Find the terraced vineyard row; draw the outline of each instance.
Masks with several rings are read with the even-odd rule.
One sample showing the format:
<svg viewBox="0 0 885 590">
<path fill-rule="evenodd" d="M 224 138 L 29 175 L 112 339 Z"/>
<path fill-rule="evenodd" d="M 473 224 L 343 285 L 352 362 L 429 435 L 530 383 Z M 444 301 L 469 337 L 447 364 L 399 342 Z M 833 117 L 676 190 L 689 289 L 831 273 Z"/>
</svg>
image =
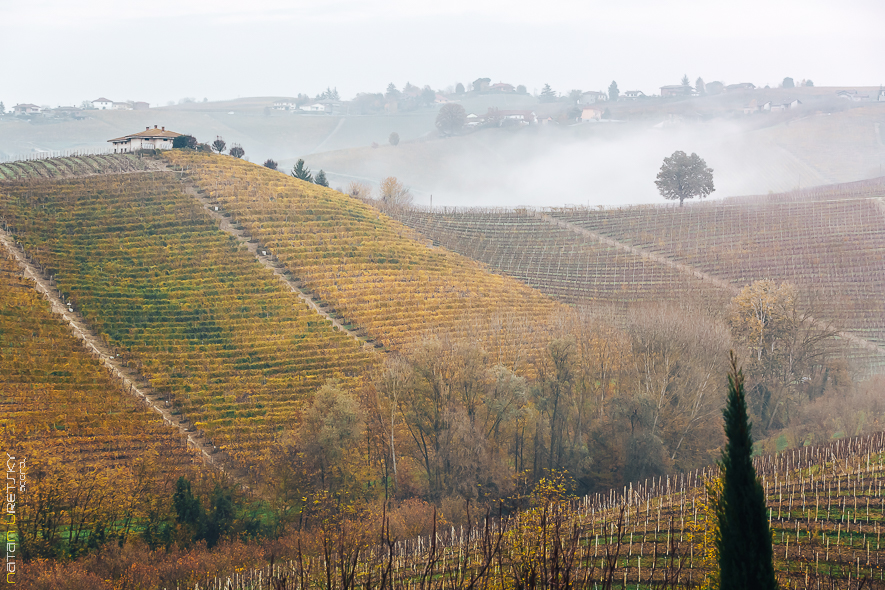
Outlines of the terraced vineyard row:
<svg viewBox="0 0 885 590">
<path fill-rule="evenodd" d="M 713 512 L 703 486 L 719 477 L 715 468 L 673 477 L 659 478 L 562 504 L 555 500 L 501 521 L 494 519 L 470 528 L 441 526 L 434 535 L 396 542 L 336 548 L 335 557 L 355 559 L 353 574 L 357 585 L 369 583 L 378 588 L 553 588 L 570 582 L 582 587 L 679 588 L 700 587 L 715 566 Z M 807 447 L 775 456 L 757 458 L 753 461 L 764 486 L 773 538 L 775 569 L 782 588 L 855 588 L 884 586 L 885 578 L 885 434 L 879 433 L 867 437 L 841 440 L 819 447 Z M 303 590 L 318 582 L 324 571 L 319 560 L 299 558 L 269 568 L 232 574 L 230 585 L 238 590 L 255 590 L 272 578 L 289 580 L 290 587 Z M 206 579 L 207 588 L 228 587 L 226 578 Z"/>
<path fill-rule="evenodd" d="M 575 233 L 570 230 L 552 225 L 531 212 L 523 210 L 447 210 L 430 212 L 413 209 L 390 212 L 408 226 L 419 231 L 441 245 L 507 273 L 540 290 L 571 304 L 614 304 L 620 307 L 639 300 L 662 300 L 675 302 L 697 297 L 716 305 L 724 304 L 730 295 L 714 285 L 624 250 Z"/>
<path fill-rule="evenodd" d="M 660 254 L 727 281 L 737 288 L 761 278 L 792 282 L 798 286 L 805 301 L 820 317 L 830 319 L 846 330 L 881 346 L 885 345 L 885 247 L 885 213 L 875 198 L 810 201 L 774 202 L 759 201 L 752 204 L 734 205 L 727 201 L 698 204 L 685 207 L 641 207 L 612 210 L 564 209 L 550 212 L 555 217 L 636 247 Z"/>
<path fill-rule="evenodd" d="M 133 397 L 125 394 L 100 363 L 87 353 L 62 322 L 52 316 L 48 305 L 22 276 L 18 266 L 4 255 L 0 255 L 0 406 L 4 420 L 4 446 L 8 449 L 27 448 L 27 454 L 60 457 L 79 465 L 114 467 L 128 464 L 153 448 L 161 453 L 170 470 L 174 471 L 176 464 L 190 462 L 184 442 Z"/>
<path fill-rule="evenodd" d="M 203 431 L 235 466 L 255 465 L 280 429 L 295 425 L 305 399 L 330 377 L 353 386 L 364 368 L 373 362 L 372 355 L 316 314 L 235 240 L 219 231 L 207 213 L 182 188 L 171 172 L 100 176 L 57 182 L 6 183 L 0 187 L 0 214 L 30 254 L 38 259 L 67 299 L 126 361 L 151 380 L 152 388 L 164 394 L 192 427 Z"/>
<path fill-rule="evenodd" d="M 271 252 L 311 291 L 330 306 L 335 313 L 370 337 L 391 348 L 404 349 L 431 333 L 454 331 L 479 341 L 493 357 L 513 368 L 544 347 L 548 319 L 561 309 L 557 303 L 507 276 L 489 274 L 481 265 L 456 254 L 427 247 L 413 238 L 414 232 L 359 201 L 338 192 L 308 184 L 279 173 L 235 159 L 175 151 L 164 155 L 261 244 L 261 250 Z"/>
<path fill-rule="evenodd" d="M 161 167 L 158 161 L 129 154 L 107 155 L 75 156 L 68 157 L 0 163 L 0 180 L 17 180 L 59 178 L 68 178 L 100 174 L 132 172 L 159 169 Z"/>
</svg>

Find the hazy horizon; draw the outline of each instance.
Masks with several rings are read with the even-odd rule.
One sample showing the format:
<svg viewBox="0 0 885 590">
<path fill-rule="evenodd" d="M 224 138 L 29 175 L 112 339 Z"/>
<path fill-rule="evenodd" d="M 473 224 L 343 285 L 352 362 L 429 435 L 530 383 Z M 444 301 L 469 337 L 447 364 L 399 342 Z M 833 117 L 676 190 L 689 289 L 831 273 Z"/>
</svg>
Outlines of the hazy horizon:
<svg viewBox="0 0 885 590">
<path fill-rule="evenodd" d="M 319 4 L 270 0 L 256 2 L 159 0 L 137 5 L 100 0 L 72 3 L 49 0 L 20 3 L 2 0 L 0 51 L 7 58 L 0 98 L 9 109 L 18 102 L 68 106 L 103 96 L 115 100 L 142 100 L 158 106 L 187 97 L 216 100 L 248 96 L 314 95 L 331 86 L 347 99 L 359 92 L 382 92 L 389 82 L 442 88 L 484 77 L 525 85 L 531 93 L 548 83 L 557 91 L 605 89 L 615 79 L 620 88 L 655 93 L 660 85 L 677 83 L 683 77 L 776 86 L 786 77 L 813 80 L 817 86 L 876 86 L 885 82 L 876 40 L 885 16 L 885 4 L 871 0 L 856 0 L 833 6 L 825 2 L 744 2 L 737 10 L 695 0 L 661 3 L 646 0 L 612 5 L 563 0 L 545 4 L 453 1 L 444 4 L 339 0 Z"/>
</svg>

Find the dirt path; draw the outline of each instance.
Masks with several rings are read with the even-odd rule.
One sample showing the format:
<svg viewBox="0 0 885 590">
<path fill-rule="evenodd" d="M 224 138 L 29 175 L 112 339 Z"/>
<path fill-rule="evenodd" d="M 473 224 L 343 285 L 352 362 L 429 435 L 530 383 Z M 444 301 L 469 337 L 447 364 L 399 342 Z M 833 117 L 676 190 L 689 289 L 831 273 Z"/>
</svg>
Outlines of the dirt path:
<svg viewBox="0 0 885 590">
<path fill-rule="evenodd" d="M 278 262 L 272 252 L 263 247 L 259 248 L 259 243 L 252 240 L 250 235 L 244 230 L 237 229 L 221 211 L 219 206 L 213 204 L 210 199 L 185 176 L 179 173 L 185 192 L 198 200 L 214 219 L 218 221 L 221 230 L 229 234 L 245 245 L 250 252 L 254 255 L 260 264 L 269 270 L 316 313 L 332 324 L 336 328 L 360 343 L 365 349 L 377 351 L 376 346 L 368 342 L 354 331 L 347 328 L 337 319 L 321 308 L 314 299 L 294 282 L 285 276 L 287 270 L 284 265 Z"/>
<path fill-rule="evenodd" d="M 13 238 L 0 228 L 0 243 L 9 254 L 13 256 L 26 277 L 35 283 L 35 289 L 50 301 L 52 313 L 60 317 L 71 329 L 74 336 L 82 342 L 87 350 L 100 360 L 102 364 L 110 370 L 124 391 L 136 397 L 161 416 L 165 424 L 178 430 L 181 436 L 186 437 L 188 448 L 200 449 L 203 461 L 222 471 L 226 471 L 221 463 L 213 458 L 212 454 L 216 449 L 203 437 L 199 436 L 195 428 L 189 421 L 171 413 L 171 408 L 163 398 L 154 391 L 143 377 L 120 362 L 114 353 L 89 326 L 79 313 L 71 311 L 62 300 L 57 290 L 53 289 L 49 281 L 28 259 L 26 255 L 15 243 Z"/>
<path fill-rule="evenodd" d="M 638 248 L 613 239 L 566 221 L 555 218 L 539 211 L 532 211 L 532 214 L 550 224 L 567 229 L 600 242 L 641 257 L 650 261 L 668 266 L 681 272 L 712 284 L 735 295 L 741 290 L 730 282 L 696 269 L 688 265 L 674 261 L 667 257 Z M 846 332 L 839 331 L 836 335 L 840 338 L 848 341 L 857 346 L 885 356 L 885 348 L 867 340 Z M 825 323 L 812 318 L 812 322 L 822 327 L 826 327 Z M 885 213 L 885 202 L 879 198 L 878 202 Z"/>
</svg>

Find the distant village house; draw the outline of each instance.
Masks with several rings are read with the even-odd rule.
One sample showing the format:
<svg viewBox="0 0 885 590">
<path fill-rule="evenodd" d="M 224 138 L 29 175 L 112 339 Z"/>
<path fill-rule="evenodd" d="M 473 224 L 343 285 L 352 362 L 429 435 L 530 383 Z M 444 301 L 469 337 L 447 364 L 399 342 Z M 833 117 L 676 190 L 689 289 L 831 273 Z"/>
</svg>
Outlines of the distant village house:
<svg viewBox="0 0 885 590">
<path fill-rule="evenodd" d="M 163 127 L 159 128 L 155 125 L 153 129 L 149 127 L 144 131 L 114 139 L 107 141 L 113 144 L 114 153 L 131 153 L 139 150 L 150 149 L 168 150 L 173 148 L 173 140 L 182 134 L 167 130 Z"/>
<path fill-rule="evenodd" d="M 40 106 L 28 103 L 24 104 L 18 104 L 13 107 L 13 115 L 27 115 L 38 114 L 42 113 L 42 109 Z"/>
<path fill-rule="evenodd" d="M 581 118 L 582 121 L 598 121 L 602 119 L 603 110 L 602 112 L 599 108 L 584 107 L 582 111 Z"/>
<path fill-rule="evenodd" d="M 114 102 L 104 97 L 91 101 L 93 108 L 101 110 L 106 110 L 113 109 Z"/>
<path fill-rule="evenodd" d="M 681 85 L 669 85 L 660 87 L 661 93 L 661 97 L 673 97 L 680 96 L 678 97 L 686 96 L 691 94 L 691 88 L 680 84 Z"/>
<path fill-rule="evenodd" d="M 608 100 L 608 96 L 606 93 L 595 91 L 588 91 L 582 93 L 582 99 L 581 97 L 582 104 L 592 104 L 598 102 L 602 102 Z"/>
<path fill-rule="evenodd" d="M 622 98 L 629 100 L 634 100 L 642 98 L 646 98 L 643 92 L 638 90 L 630 90 L 632 91 L 627 91 L 623 93 Z"/>
</svg>

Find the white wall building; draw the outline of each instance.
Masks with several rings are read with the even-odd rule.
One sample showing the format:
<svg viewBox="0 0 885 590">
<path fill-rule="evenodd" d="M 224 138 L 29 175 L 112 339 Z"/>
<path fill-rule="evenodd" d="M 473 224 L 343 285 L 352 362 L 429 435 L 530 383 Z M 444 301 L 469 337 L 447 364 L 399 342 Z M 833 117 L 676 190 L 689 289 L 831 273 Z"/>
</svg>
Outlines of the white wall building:
<svg viewBox="0 0 885 590">
<path fill-rule="evenodd" d="M 144 149 L 154 149 L 167 150 L 172 149 L 174 139 L 182 134 L 167 130 L 163 127 L 159 128 L 155 125 L 153 129 L 149 127 L 144 131 L 114 139 L 107 141 L 113 144 L 114 153 L 128 153 Z"/>
<path fill-rule="evenodd" d="M 114 102 L 104 97 L 91 101 L 93 108 L 102 110 L 107 109 L 113 109 Z"/>
</svg>

